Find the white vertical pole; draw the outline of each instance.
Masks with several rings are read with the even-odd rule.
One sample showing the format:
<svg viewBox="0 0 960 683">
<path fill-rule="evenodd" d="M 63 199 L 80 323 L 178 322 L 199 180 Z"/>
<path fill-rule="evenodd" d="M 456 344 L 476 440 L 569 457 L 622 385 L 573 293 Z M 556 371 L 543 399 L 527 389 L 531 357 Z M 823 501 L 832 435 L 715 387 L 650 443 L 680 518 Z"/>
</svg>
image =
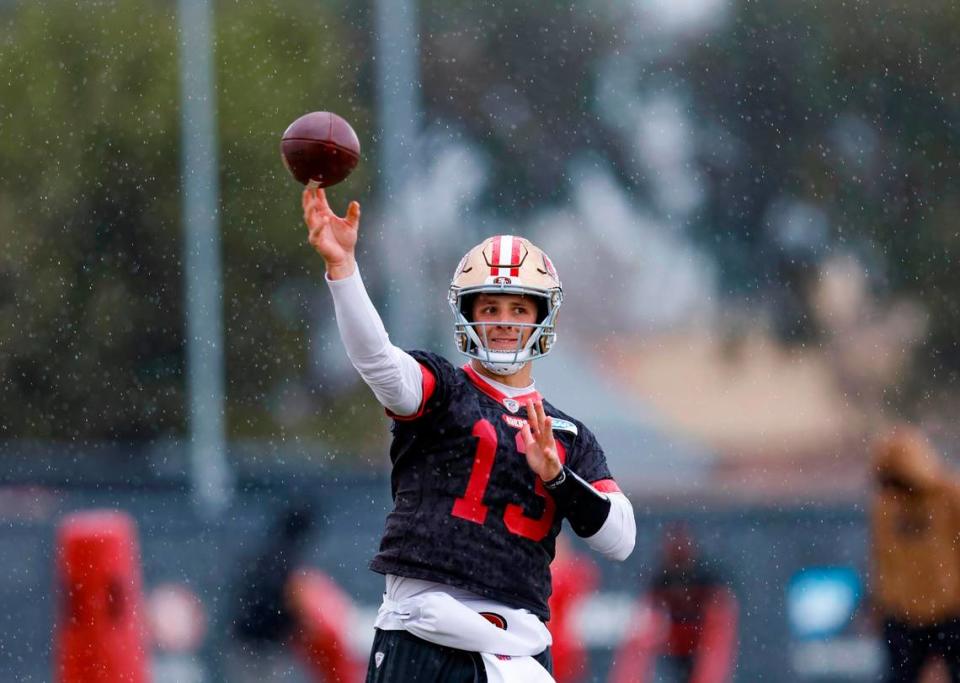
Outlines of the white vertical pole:
<svg viewBox="0 0 960 683">
<path fill-rule="evenodd" d="M 223 343 L 221 265 L 218 196 L 218 140 L 215 115 L 216 108 L 211 39 L 212 9 L 209 0 L 178 0 L 180 36 L 180 56 L 182 127 L 181 151 L 184 231 L 184 272 L 186 280 L 186 362 L 189 409 L 189 444 L 193 495 L 200 512 L 209 517 L 218 517 L 230 503 L 231 477 L 226 459 L 224 406 L 225 382 Z"/>
<path fill-rule="evenodd" d="M 420 271 L 426 260 L 423 256 L 430 245 L 421 243 L 414 236 L 416 204 L 414 195 L 415 175 L 418 169 L 414 154 L 420 127 L 419 95 L 420 89 L 417 9 L 415 0 L 376 0 L 377 117 L 379 126 L 382 165 L 383 245 L 381 256 L 386 274 L 387 297 L 382 312 L 388 332 L 398 345 L 409 346 L 422 343 L 425 330 L 424 312 L 429 309 L 422 304 L 430 294 L 422 289 L 428 280 Z"/>
</svg>

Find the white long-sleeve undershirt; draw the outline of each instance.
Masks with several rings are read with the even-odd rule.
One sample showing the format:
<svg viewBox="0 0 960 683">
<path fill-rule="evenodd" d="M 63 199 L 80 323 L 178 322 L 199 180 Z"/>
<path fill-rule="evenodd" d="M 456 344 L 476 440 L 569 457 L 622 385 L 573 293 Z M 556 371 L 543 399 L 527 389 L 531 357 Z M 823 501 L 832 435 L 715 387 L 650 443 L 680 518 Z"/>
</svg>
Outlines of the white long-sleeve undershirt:
<svg viewBox="0 0 960 683">
<path fill-rule="evenodd" d="M 414 415 L 418 410 L 423 397 L 422 374 L 419 363 L 409 354 L 391 343 L 382 321 L 366 291 L 358 267 L 349 277 L 335 280 L 326 279 L 333 297 L 337 325 L 349 359 L 381 404 L 395 415 L 402 416 Z"/>
<path fill-rule="evenodd" d="M 635 546 L 636 532 L 636 525 L 634 511 L 632 505 L 623 493 L 613 492 L 604 494 L 610 502 L 611 506 L 607 518 L 599 530 L 591 536 L 584 538 L 587 545 L 609 559 L 619 561 L 625 560 L 631 553 Z"/>
</svg>

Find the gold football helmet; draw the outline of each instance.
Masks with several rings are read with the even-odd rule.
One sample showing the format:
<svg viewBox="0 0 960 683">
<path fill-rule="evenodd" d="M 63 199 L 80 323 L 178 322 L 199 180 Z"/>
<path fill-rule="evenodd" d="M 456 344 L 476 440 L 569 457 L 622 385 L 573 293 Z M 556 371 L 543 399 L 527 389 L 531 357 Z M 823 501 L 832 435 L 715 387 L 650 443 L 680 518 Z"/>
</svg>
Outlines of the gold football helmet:
<svg viewBox="0 0 960 683">
<path fill-rule="evenodd" d="M 558 311 L 562 301 L 562 287 L 555 268 L 547 255 L 525 238 L 506 235 L 499 235 L 487 239 L 470 250 L 461 260 L 452 279 L 448 299 L 455 317 L 455 339 L 458 350 L 469 357 L 480 360 L 487 369 L 499 375 L 509 375 L 518 371 L 526 362 L 546 355 L 552 349 L 556 338 L 555 327 Z M 520 337 L 516 350 L 489 350 L 484 342 L 485 334 L 480 325 L 471 320 L 473 297 L 479 293 L 494 294 L 517 294 L 533 297 L 538 309 L 537 322 L 532 324 L 516 324 L 517 327 L 533 327 L 532 333 L 524 344 Z"/>
</svg>

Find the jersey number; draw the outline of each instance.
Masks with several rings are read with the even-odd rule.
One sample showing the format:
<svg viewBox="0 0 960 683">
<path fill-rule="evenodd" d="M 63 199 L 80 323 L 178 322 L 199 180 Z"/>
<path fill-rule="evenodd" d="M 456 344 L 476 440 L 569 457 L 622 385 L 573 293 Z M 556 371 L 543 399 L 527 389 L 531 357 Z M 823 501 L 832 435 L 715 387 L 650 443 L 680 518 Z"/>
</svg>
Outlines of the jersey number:
<svg viewBox="0 0 960 683">
<path fill-rule="evenodd" d="M 495 428 L 488 420 L 482 419 L 474 424 L 472 435 L 477 438 L 477 446 L 471 471 L 466 490 L 463 496 L 456 499 L 452 511 L 452 515 L 481 525 L 485 523 L 489 508 L 482 501 L 491 476 L 498 445 L 498 436 Z M 545 501 L 545 510 L 538 519 L 525 514 L 521 505 L 511 503 L 506 506 L 503 517 L 505 526 L 512 533 L 537 542 L 545 538 L 553 524 L 555 513 L 555 503 L 545 489 L 541 480 L 537 477 L 535 483 L 535 493 Z M 516 449 L 521 454 L 525 454 L 526 448 L 520 432 L 516 432 Z M 565 451 L 561 443 L 557 442 L 558 455 L 561 463 L 565 461 Z"/>
</svg>

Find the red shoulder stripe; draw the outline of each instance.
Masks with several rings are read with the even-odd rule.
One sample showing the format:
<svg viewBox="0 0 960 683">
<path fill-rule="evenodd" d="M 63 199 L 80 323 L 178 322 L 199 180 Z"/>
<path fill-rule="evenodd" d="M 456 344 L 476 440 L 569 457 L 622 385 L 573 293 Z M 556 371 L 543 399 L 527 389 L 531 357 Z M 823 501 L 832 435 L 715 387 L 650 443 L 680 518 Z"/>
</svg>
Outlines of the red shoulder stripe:
<svg viewBox="0 0 960 683">
<path fill-rule="evenodd" d="M 420 363 L 420 367 L 422 374 L 422 390 L 423 396 L 417 412 L 411 415 L 403 416 L 397 415 L 388 409 L 385 409 L 387 416 L 398 421 L 409 421 L 414 420 L 420 417 L 424 414 L 426 405 L 428 401 L 432 396 L 436 388 L 436 378 L 432 372 L 424 365 Z"/>
<path fill-rule="evenodd" d="M 621 493 L 621 491 L 616 483 L 613 479 L 603 479 L 591 483 L 591 486 L 596 490 L 603 493 Z"/>
</svg>

